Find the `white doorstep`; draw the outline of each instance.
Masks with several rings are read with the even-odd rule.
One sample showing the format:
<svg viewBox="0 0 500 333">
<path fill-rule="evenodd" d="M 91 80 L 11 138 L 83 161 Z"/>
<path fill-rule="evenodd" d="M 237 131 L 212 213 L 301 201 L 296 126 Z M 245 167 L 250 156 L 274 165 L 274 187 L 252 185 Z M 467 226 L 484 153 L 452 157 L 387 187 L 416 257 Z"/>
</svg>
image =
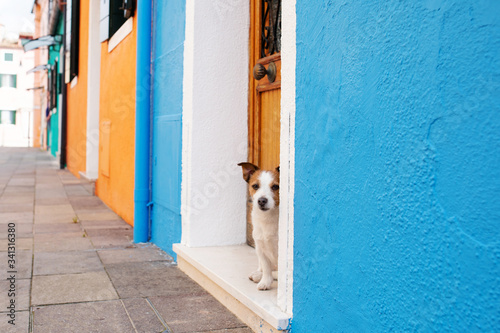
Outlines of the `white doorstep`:
<svg viewBox="0 0 500 333">
<path fill-rule="evenodd" d="M 290 316 L 282 311 L 277 305 L 277 281 L 273 282 L 272 289 L 267 291 L 259 291 L 256 284 L 248 279 L 248 275 L 258 267 L 255 251 L 251 246 L 245 245 L 191 248 L 180 244 L 173 244 L 173 250 L 178 256 L 190 264 L 210 279 L 216 284 L 258 316 L 278 330 L 285 330 L 289 328 Z"/>
</svg>

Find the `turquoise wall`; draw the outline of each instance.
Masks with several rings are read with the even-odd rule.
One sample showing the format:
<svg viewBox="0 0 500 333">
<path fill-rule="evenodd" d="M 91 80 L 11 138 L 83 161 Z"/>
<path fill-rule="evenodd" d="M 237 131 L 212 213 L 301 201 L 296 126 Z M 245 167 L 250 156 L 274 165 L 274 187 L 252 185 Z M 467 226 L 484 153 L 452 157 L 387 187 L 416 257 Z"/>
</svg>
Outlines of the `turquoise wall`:
<svg viewBox="0 0 500 333">
<path fill-rule="evenodd" d="M 297 6 L 296 128 L 294 247 L 294 279 L 293 332 L 500 332 L 500 2 L 479 0 L 449 1 L 375 1 L 298 1 Z"/>
<path fill-rule="evenodd" d="M 181 174 L 181 151 L 182 131 L 181 124 L 183 96 L 182 92 L 185 18 L 185 1 L 163 1 L 154 1 L 153 50 L 153 97 L 152 101 L 153 115 L 152 140 L 152 182 L 151 241 L 170 254 L 175 257 L 172 247 L 172 243 L 179 243 L 181 239 L 181 216 L 180 212 Z"/>
<path fill-rule="evenodd" d="M 50 152 L 54 157 L 59 151 L 59 138 L 60 132 L 59 123 L 60 111 L 61 107 L 60 102 L 60 98 L 58 98 L 56 113 L 51 116 L 50 120 L 50 130 L 48 133 L 48 145 L 50 145 Z M 62 62 L 60 58 L 60 51 L 61 45 L 54 45 L 49 47 L 49 56 L 48 63 L 53 65 L 57 59 L 58 62 L 58 72 L 62 74 Z M 57 29 L 56 34 L 62 35 L 64 31 L 63 26 L 62 15 L 61 13 L 59 20 Z M 58 86 L 62 83 L 58 82 Z"/>
</svg>

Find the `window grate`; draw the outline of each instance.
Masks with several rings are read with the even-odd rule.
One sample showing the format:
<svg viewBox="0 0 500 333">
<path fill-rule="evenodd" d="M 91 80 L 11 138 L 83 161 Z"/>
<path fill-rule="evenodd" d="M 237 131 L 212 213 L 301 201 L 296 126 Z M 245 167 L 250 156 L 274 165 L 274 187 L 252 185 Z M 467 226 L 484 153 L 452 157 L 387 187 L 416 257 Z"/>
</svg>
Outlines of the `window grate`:
<svg viewBox="0 0 500 333">
<path fill-rule="evenodd" d="M 261 58 L 272 55 L 281 51 L 281 0 L 263 0 L 262 5 L 261 50 Z"/>
</svg>

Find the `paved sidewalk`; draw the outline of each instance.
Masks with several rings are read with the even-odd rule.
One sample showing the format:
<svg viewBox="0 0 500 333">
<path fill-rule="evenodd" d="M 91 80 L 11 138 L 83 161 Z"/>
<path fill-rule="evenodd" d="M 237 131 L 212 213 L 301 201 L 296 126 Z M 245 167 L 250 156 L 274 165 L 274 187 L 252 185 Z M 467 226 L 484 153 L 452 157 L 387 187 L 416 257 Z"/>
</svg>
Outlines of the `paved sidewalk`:
<svg viewBox="0 0 500 333">
<path fill-rule="evenodd" d="M 9 148 L 0 148 L 0 332 L 65 332 L 100 332 L 107 333 L 148 332 L 206 332 L 251 333 L 248 328 L 195 282 L 178 270 L 171 257 L 152 244 L 132 244 L 133 229 L 115 214 L 94 195 L 89 184 L 76 178 L 66 170 L 59 170 L 55 159 L 48 154 L 37 149 Z M 15 236 L 15 256 L 8 257 L 9 225 Z M 15 317 L 15 326 L 8 323 Z"/>
</svg>

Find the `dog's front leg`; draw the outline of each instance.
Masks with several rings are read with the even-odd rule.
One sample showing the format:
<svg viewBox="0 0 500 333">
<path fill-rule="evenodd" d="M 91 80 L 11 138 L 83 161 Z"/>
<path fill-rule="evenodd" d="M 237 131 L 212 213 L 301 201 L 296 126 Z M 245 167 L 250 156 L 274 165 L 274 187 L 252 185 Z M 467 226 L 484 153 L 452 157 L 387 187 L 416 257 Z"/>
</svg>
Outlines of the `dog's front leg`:
<svg viewBox="0 0 500 333">
<path fill-rule="evenodd" d="M 262 277 L 262 270 L 260 262 L 260 257 L 259 260 L 259 264 L 258 269 L 250 274 L 249 277 L 250 280 L 256 283 L 260 282 L 260 281 Z"/>
<path fill-rule="evenodd" d="M 259 282 L 257 286 L 258 290 L 267 290 L 271 288 L 271 285 L 273 281 L 272 269 L 272 265 L 270 260 L 269 259 L 263 252 L 263 251 L 258 248 L 257 248 L 259 260 L 259 263 L 262 269 L 262 277 Z"/>
</svg>

